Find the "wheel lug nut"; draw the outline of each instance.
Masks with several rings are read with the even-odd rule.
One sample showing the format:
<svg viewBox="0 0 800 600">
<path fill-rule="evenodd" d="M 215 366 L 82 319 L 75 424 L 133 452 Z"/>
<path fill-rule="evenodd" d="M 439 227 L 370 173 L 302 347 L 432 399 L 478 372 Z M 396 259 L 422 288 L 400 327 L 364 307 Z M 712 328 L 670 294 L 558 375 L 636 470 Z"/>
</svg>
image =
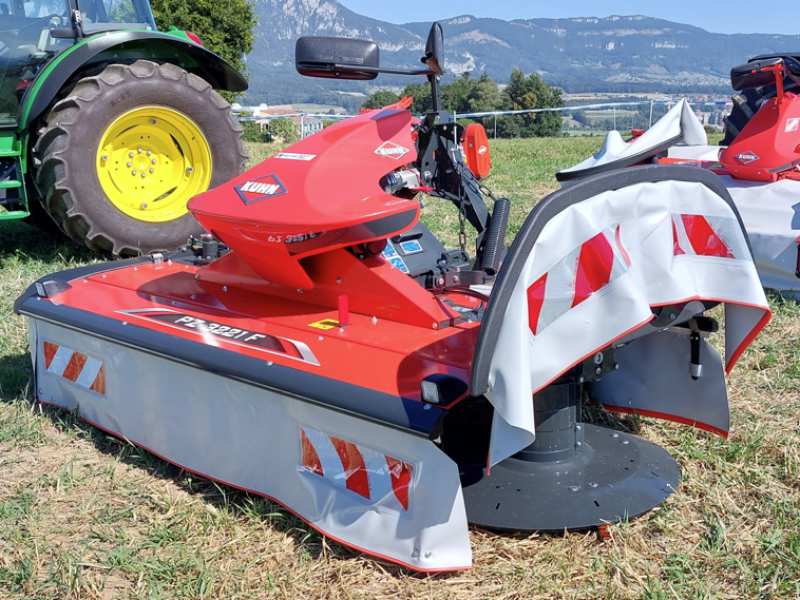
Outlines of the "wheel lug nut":
<svg viewBox="0 0 800 600">
<path fill-rule="evenodd" d="M 140 146 L 137 150 L 138 153 L 142 153 L 143 150 Z"/>
<path fill-rule="evenodd" d="M 155 158 L 153 158 L 152 160 L 151 158 L 151 163 L 153 164 L 157 164 L 155 163 L 157 162 Z"/>
<path fill-rule="evenodd" d="M 140 206 L 142 210 L 146 210 L 148 208 L 148 204 L 146 203 L 142 203 Z"/>
<path fill-rule="evenodd" d="M 135 171 L 134 169 L 132 172 L 132 176 L 133 175 L 135 176 L 137 173 L 136 169 Z"/>
<path fill-rule="evenodd" d="M 146 173 L 144 172 L 142 172 L 141 175 L 142 178 L 145 178 L 146 177 Z"/>
<path fill-rule="evenodd" d="M 152 151 L 150 150 L 149 149 L 146 153 L 148 157 L 149 156 L 152 155 Z"/>
<path fill-rule="evenodd" d="M 154 168 L 150 168 L 149 171 L 150 173 L 154 173 Z"/>
<path fill-rule="evenodd" d="M 186 171 L 189 173 L 192 173 L 194 171 L 193 167 L 187 167 Z"/>
<path fill-rule="evenodd" d="M 101 157 L 103 161 L 108 161 L 109 157 L 106 155 L 104 155 Z"/>
<path fill-rule="evenodd" d="M 132 167 L 132 161 L 131 163 L 130 161 L 126 163 L 128 168 Z"/>
<path fill-rule="evenodd" d="M 134 153 L 133 152 L 129 152 L 129 154 L 128 154 L 130 158 L 133 158 L 134 157 Z"/>
</svg>

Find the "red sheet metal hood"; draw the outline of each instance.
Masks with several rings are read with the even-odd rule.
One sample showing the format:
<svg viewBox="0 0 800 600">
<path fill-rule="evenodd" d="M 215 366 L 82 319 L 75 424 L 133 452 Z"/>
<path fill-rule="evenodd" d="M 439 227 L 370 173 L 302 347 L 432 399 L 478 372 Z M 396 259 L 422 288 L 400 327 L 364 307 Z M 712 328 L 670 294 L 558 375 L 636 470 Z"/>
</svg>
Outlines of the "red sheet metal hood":
<svg viewBox="0 0 800 600">
<path fill-rule="evenodd" d="M 384 110 L 371 112 L 334 125 L 272 157 L 222 186 L 195 197 L 188 207 L 201 224 L 218 239 L 233 249 L 260 275 L 271 282 L 293 288 L 312 289 L 313 283 L 299 263 L 302 258 L 341 247 L 392 236 L 413 227 L 419 216 L 419 203 L 387 195 L 378 185 L 382 176 L 417 158 L 410 129 L 411 114 L 407 111 Z"/>
</svg>

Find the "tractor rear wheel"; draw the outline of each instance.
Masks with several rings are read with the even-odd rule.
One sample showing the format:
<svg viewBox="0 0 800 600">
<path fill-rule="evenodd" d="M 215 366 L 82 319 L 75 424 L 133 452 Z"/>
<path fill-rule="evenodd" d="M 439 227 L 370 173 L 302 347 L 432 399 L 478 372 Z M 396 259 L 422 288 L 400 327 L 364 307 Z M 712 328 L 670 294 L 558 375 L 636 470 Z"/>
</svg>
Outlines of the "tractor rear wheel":
<svg viewBox="0 0 800 600">
<path fill-rule="evenodd" d="M 752 118 L 760 109 L 764 102 L 776 96 L 777 90 L 776 85 L 770 85 L 747 89 L 738 94 L 732 94 L 732 112 L 724 118 L 724 139 L 720 142 L 721 146 L 730 146 L 736 138 Z M 785 91 L 796 93 L 800 93 L 800 85 L 788 79 L 784 81 Z"/>
<path fill-rule="evenodd" d="M 45 210 L 68 236 L 94 250 L 128 256 L 175 249 L 186 242 L 188 236 L 201 234 L 203 229 L 189 212 L 186 203 L 195 195 L 219 185 L 241 173 L 248 156 L 241 141 L 242 128 L 230 115 L 230 105 L 203 80 L 173 65 L 140 60 L 132 64 L 111 64 L 96 76 L 82 78 L 65 98 L 54 104 L 46 118 L 46 126 L 35 146 L 36 181 Z"/>
</svg>

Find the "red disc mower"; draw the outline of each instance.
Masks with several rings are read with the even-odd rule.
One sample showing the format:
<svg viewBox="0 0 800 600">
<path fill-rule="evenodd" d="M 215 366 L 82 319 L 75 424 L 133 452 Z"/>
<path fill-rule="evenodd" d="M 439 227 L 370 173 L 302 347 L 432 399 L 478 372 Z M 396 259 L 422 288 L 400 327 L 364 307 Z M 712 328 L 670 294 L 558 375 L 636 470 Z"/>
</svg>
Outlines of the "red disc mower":
<svg viewBox="0 0 800 600">
<path fill-rule="evenodd" d="M 442 31 L 433 25 L 421 69 L 407 73 L 428 77 L 433 92 L 434 110 L 416 123 L 402 107 L 371 111 L 328 128 L 261 163 L 225 185 L 196 197 L 189 208 L 209 233 L 178 252 L 88 266 L 43 277 L 18 299 L 15 310 L 28 318 L 38 401 L 80 411 L 83 419 L 192 472 L 274 499 L 331 539 L 419 571 L 452 571 L 471 567 L 468 522 L 496 530 L 556 530 L 588 528 L 642 514 L 665 500 L 679 484 L 680 468 L 667 451 L 634 435 L 581 421 L 581 405 L 588 400 L 615 410 L 665 418 L 726 435 L 730 424 L 724 376 L 770 317 L 738 211 L 716 174 L 698 168 L 653 165 L 589 177 L 543 199 L 530 214 L 507 252 L 504 242 L 510 201 L 492 197 L 475 173 L 486 174 L 486 137 L 466 130 L 441 109 Z M 297 43 L 297 69 L 305 75 L 369 80 L 382 71 L 376 44 L 365 40 L 302 37 Z M 478 233 L 475 247 L 447 250 L 419 220 L 421 191 L 449 200 Z M 725 358 L 706 341 L 718 328 L 708 310 L 724 304 Z"/>
</svg>

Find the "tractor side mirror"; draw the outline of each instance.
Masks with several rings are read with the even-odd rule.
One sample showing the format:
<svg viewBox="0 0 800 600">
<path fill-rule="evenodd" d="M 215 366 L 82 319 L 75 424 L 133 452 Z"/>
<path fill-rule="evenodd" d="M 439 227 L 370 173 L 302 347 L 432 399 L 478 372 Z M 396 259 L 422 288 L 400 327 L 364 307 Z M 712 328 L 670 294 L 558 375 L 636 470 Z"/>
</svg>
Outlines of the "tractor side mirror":
<svg viewBox="0 0 800 600">
<path fill-rule="evenodd" d="M 444 67 L 443 44 L 443 31 L 441 25 L 436 21 L 431 28 L 426 44 L 425 51 L 425 55 L 420 61 L 427 65 L 432 72 L 438 75 L 445 75 Z"/>
<path fill-rule="evenodd" d="M 50 30 L 50 36 L 55 39 L 75 39 L 79 36 L 73 28 L 58 28 Z"/>
<path fill-rule="evenodd" d="M 373 41 L 345 38 L 306 36 L 298 39 L 296 43 L 295 62 L 297 71 L 302 75 L 314 77 L 360 80 L 372 80 L 378 76 L 380 59 L 378 45 Z"/>
</svg>

